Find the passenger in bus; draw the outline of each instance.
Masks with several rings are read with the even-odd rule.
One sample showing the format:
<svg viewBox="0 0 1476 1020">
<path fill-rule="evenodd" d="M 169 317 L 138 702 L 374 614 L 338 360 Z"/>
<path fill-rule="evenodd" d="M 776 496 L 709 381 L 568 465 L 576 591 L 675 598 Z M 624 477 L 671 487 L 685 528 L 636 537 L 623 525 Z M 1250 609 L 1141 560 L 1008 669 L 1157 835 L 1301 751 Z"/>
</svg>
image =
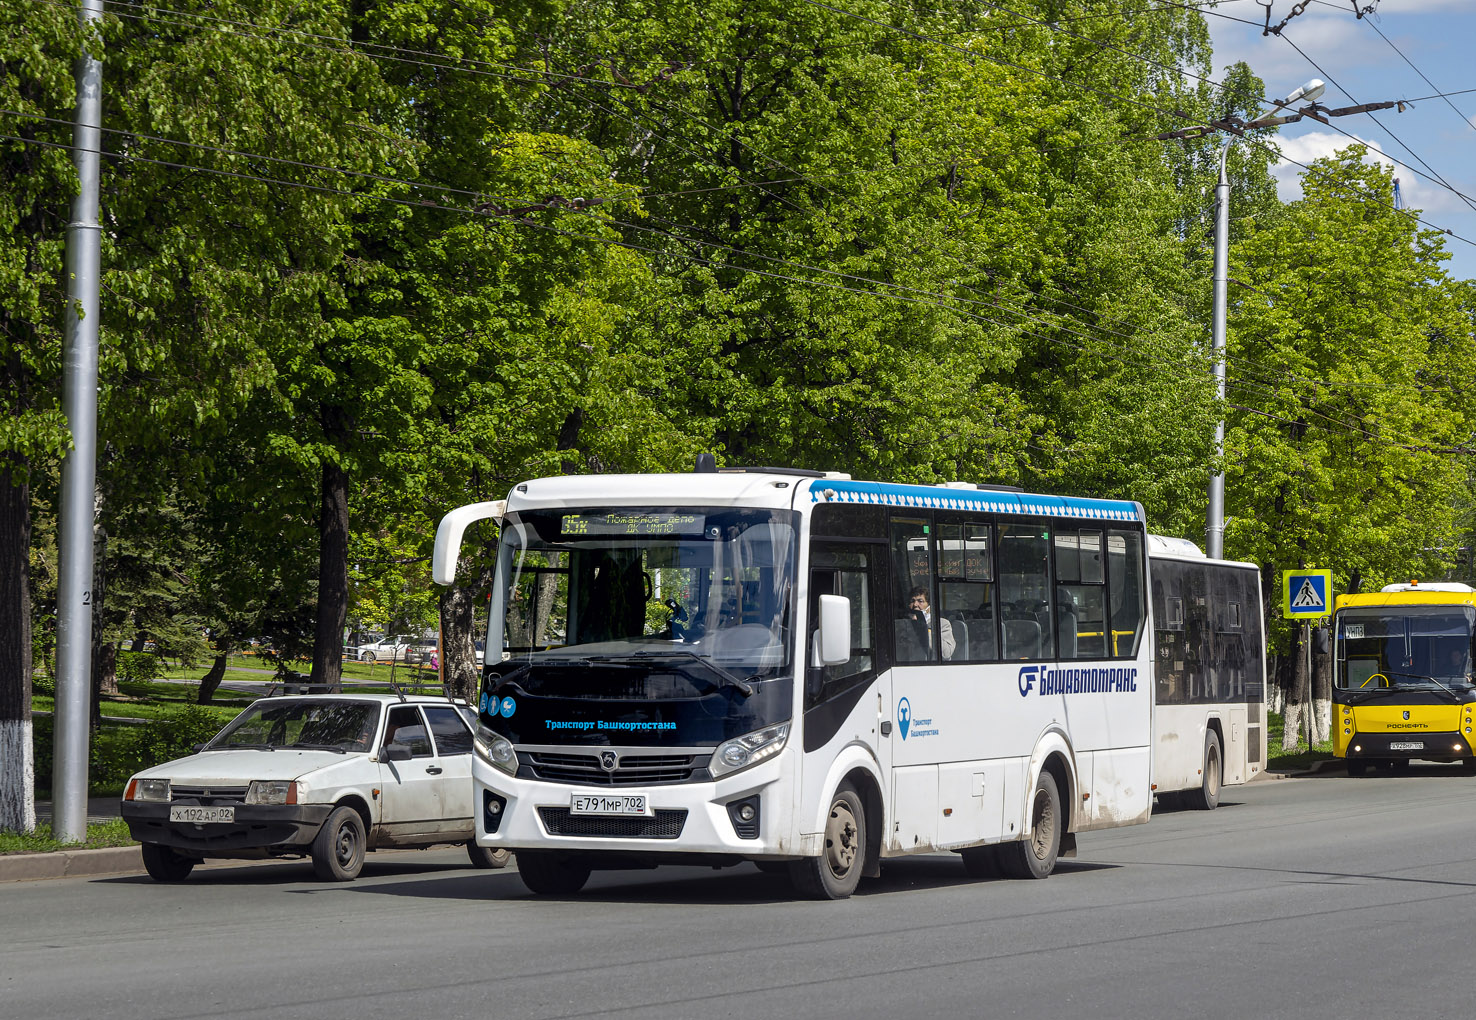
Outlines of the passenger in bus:
<svg viewBox="0 0 1476 1020">
<path fill-rule="evenodd" d="M 933 647 L 932 639 L 935 631 L 928 593 L 924 587 L 918 586 L 910 591 L 909 614 L 915 626 L 920 647 L 928 649 L 931 653 Z M 938 646 L 943 660 L 951 660 L 956 650 L 956 642 L 950 621 L 939 616 L 936 631 L 939 636 Z"/>
</svg>

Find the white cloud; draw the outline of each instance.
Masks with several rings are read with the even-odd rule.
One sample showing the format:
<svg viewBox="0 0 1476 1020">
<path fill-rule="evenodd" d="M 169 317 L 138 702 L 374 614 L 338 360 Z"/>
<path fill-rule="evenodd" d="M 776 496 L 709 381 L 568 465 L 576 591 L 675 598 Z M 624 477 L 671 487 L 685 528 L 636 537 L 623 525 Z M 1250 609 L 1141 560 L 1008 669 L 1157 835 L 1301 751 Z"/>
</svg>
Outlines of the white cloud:
<svg viewBox="0 0 1476 1020">
<path fill-rule="evenodd" d="M 1393 169 L 1405 206 L 1435 213 L 1467 208 L 1459 198 L 1441 186 L 1416 175 L 1406 167 L 1400 167 L 1385 154 L 1377 142 L 1358 136 L 1354 138 L 1333 131 L 1311 131 L 1292 137 L 1281 136 L 1277 141 L 1285 159 L 1272 167 L 1271 172 L 1277 184 L 1278 194 L 1283 201 L 1292 201 L 1302 196 L 1301 176 L 1305 171 L 1299 164 L 1311 164 L 1314 160 L 1331 156 L 1358 141 L 1368 147 L 1367 158 Z"/>
</svg>

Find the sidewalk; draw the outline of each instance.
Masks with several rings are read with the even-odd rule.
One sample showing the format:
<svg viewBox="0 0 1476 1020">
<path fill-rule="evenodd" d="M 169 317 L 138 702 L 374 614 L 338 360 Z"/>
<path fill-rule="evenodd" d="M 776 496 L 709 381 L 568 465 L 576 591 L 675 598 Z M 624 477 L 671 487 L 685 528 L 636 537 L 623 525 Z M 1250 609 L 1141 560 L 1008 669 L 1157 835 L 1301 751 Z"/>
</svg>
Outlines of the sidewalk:
<svg viewBox="0 0 1476 1020">
<path fill-rule="evenodd" d="M 135 845 L 126 847 L 67 850 L 38 853 L 0 854 L 0 883 L 70 877 L 142 872 L 143 868 L 140 847 Z M 88 824 L 107 822 L 120 817 L 120 801 L 118 797 L 95 797 L 88 800 L 87 819 Z M 50 824 L 53 814 L 53 802 L 39 800 L 36 804 L 36 822 Z"/>
</svg>

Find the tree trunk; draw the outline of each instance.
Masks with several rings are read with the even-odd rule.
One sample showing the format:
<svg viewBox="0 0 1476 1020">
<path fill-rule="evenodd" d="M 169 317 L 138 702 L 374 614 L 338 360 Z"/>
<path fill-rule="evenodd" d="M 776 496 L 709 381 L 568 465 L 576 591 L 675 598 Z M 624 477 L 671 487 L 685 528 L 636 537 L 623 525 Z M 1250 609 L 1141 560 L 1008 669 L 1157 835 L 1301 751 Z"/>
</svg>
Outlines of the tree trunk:
<svg viewBox="0 0 1476 1020">
<path fill-rule="evenodd" d="M 490 587 L 492 574 L 483 570 L 474 583 L 466 586 L 453 586 L 443 590 L 440 599 L 442 674 L 445 694 L 474 705 L 480 687 L 480 673 L 475 656 L 475 609 L 479 599 Z"/>
<path fill-rule="evenodd" d="M 316 626 L 310 682 L 338 692 L 341 688 L 342 666 L 347 600 L 348 509 L 347 504 L 348 474 L 341 466 L 325 461 L 323 465 L 320 524 L 320 556 Z"/>
<path fill-rule="evenodd" d="M 0 830 L 30 832 L 35 830 L 34 769 L 31 698 L 32 660 L 29 558 L 31 532 L 25 462 L 16 454 L 0 455 Z"/>
<path fill-rule="evenodd" d="M 1306 691 L 1308 678 L 1304 654 L 1299 636 L 1294 642 L 1286 671 L 1290 673 L 1291 685 L 1287 693 L 1283 733 L 1283 751 L 1291 752 L 1297 750 L 1302 733 L 1305 729 L 1305 717 L 1303 713 L 1307 703 Z"/>
<path fill-rule="evenodd" d="M 209 671 L 201 680 L 196 701 L 201 705 L 211 703 L 214 694 L 221 684 L 224 675 L 229 649 L 222 649 L 215 658 Z"/>
</svg>

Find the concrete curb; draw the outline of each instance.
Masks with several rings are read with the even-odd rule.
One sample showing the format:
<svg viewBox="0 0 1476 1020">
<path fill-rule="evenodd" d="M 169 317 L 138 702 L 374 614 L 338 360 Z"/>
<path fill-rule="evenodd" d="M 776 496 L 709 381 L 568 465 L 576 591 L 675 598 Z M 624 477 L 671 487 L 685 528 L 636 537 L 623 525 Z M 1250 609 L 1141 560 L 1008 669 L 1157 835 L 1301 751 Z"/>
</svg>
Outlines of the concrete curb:
<svg viewBox="0 0 1476 1020">
<path fill-rule="evenodd" d="M 140 846 L 93 849 L 67 850 L 42 853 L 0 855 L 0 883 L 132 873 L 144 871 Z"/>
</svg>

